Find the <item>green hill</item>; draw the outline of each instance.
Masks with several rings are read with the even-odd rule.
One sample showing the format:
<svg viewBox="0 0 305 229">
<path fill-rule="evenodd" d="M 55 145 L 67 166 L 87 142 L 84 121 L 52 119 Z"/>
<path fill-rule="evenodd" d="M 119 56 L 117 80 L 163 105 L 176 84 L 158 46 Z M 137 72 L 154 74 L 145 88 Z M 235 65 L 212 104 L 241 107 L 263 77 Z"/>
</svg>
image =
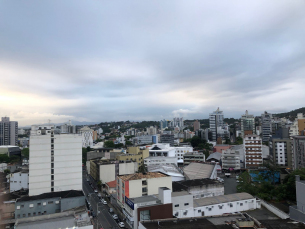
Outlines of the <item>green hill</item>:
<svg viewBox="0 0 305 229">
<path fill-rule="evenodd" d="M 291 119 L 289 120 L 294 120 L 297 116 L 298 113 L 303 113 L 304 115 L 305 111 L 305 107 L 300 108 L 295 110 L 293 110 L 289 112 L 283 113 L 273 114 L 273 116 L 281 118 L 285 117 Z"/>
</svg>

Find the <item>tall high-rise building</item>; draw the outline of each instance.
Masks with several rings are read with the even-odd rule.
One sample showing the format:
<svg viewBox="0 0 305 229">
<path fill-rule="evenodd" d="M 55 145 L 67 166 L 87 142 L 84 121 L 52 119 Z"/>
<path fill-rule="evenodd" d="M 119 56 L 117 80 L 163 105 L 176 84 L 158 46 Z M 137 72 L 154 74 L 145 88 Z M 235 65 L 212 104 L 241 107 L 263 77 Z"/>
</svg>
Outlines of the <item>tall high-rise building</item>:
<svg viewBox="0 0 305 229">
<path fill-rule="evenodd" d="M 54 125 L 40 126 L 33 125 L 31 131 L 30 142 L 29 175 L 29 196 L 44 194 L 45 193 L 70 190 L 82 190 L 82 136 L 75 134 L 54 134 Z"/>
<path fill-rule="evenodd" d="M 173 118 L 173 121 L 171 121 L 170 126 L 173 127 L 181 127 L 179 128 L 184 127 L 184 122 L 183 117 L 179 118 L 180 117 L 177 117 Z"/>
<path fill-rule="evenodd" d="M 224 124 L 224 116 L 223 111 L 220 111 L 218 107 L 218 109 L 212 113 L 209 114 L 210 132 L 211 130 L 212 136 L 212 141 L 216 142 L 218 135 L 218 130 L 222 128 Z"/>
<path fill-rule="evenodd" d="M 10 118 L 8 117 L 2 117 L 0 124 L 0 145 L 18 145 L 18 122 L 14 121 L 10 121 Z"/>
<path fill-rule="evenodd" d="M 168 128 L 168 121 L 164 119 L 165 120 L 161 120 L 160 123 L 160 128 L 161 130 L 166 128 L 167 126 Z"/>
<path fill-rule="evenodd" d="M 87 126 L 84 127 L 79 130 L 80 135 L 81 133 L 82 135 L 82 147 L 86 148 L 88 147 L 92 147 L 93 145 L 93 130 Z"/>
<path fill-rule="evenodd" d="M 255 120 L 253 115 L 248 114 L 248 112 L 246 109 L 245 115 L 244 113 L 241 117 L 241 129 L 242 137 L 243 137 L 248 134 L 255 134 Z"/>
<path fill-rule="evenodd" d="M 197 119 L 193 124 L 194 130 L 195 131 L 199 130 L 200 128 L 200 123 Z"/>
<path fill-rule="evenodd" d="M 272 133 L 272 114 L 265 111 L 261 116 L 262 132 L 262 141 L 264 142 L 268 142 L 270 137 Z"/>
</svg>

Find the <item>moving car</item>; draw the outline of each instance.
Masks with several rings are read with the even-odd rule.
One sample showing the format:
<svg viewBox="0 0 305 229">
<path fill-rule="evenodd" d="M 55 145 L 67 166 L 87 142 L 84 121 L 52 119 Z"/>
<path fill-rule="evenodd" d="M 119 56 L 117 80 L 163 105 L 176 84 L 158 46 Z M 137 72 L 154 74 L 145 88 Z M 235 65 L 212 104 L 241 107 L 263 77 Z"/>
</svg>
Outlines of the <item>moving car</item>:
<svg viewBox="0 0 305 229">
<path fill-rule="evenodd" d="M 117 214 L 113 214 L 112 216 L 114 220 L 115 218 L 115 220 L 119 218 L 118 217 Z"/>
<path fill-rule="evenodd" d="M 103 199 L 100 201 L 105 205 L 107 205 L 107 201 Z"/>
<path fill-rule="evenodd" d="M 96 189 L 94 189 L 94 192 L 97 193 L 99 191 Z"/>
<path fill-rule="evenodd" d="M 118 224 L 120 228 L 125 228 L 125 224 L 123 222 L 119 222 Z"/>
</svg>

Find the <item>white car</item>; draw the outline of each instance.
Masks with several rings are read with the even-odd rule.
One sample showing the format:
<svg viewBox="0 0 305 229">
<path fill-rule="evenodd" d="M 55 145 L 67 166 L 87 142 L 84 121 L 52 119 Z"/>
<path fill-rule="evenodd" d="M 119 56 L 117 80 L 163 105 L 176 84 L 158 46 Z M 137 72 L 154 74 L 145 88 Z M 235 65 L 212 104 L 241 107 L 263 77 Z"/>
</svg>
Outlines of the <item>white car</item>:
<svg viewBox="0 0 305 229">
<path fill-rule="evenodd" d="M 113 214 L 112 216 L 114 220 L 115 218 L 115 220 L 119 218 L 118 217 L 117 214 Z"/>
<path fill-rule="evenodd" d="M 94 189 L 94 192 L 97 193 L 99 191 L 96 189 Z"/>
<path fill-rule="evenodd" d="M 119 222 L 118 224 L 120 228 L 124 228 L 125 226 L 126 225 L 122 222 Z"/>
<path fill-rule="evenodd" d="M 100 201 L 105 205 L 107 205 L 107 201 L 105 200 Z"/>
</svg>

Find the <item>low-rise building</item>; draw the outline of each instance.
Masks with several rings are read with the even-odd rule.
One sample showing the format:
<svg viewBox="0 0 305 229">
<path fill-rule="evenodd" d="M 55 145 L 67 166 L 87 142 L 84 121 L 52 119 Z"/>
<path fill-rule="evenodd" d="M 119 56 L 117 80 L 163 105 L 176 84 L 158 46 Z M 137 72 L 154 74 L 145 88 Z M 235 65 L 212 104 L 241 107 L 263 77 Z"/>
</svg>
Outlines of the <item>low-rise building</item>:
<svg viewBox="0 0 305 229">
<path fill-rule="evenodd" d="M 196 152 L 192 152 L 186 153 L 183 155 L 183 161 L 184 165 L 188 165 L 192 162 L 205 162 L 205 155 L 204 153 L 195 151 Z"/>
<path fill-rule="evenodd" d="M 157 144 L 158 142 L 158 136 L 156 135 L 141 135 L 143 136 L 138 136 L 133 138 L 132 141 L 134 145 L 140 145 L 153 144 Z"/>
<path fill-rule="evenodd" d="M 98 159 L 96 160 L 91 160 L 90 163 L 90 175 L 97 181 L 101 181 L 103 185 L 104 184 L 111 181 L 116 180 L 116 176 L 121 175 L 129 174 L 133 174 L 137 172 L 138 170 L 138 162 L 129 161 L 119 162 L 120 161 L 102 160 Z"/>
<path fill-rule="evenodd" d="M 137 229 L 140 221 L 153 220 L 172 218 L 173 207 L 171 201 L 171 190 L 165 187 L 160 187 L 158 190 L 159 198 L 153 195 L 134 198 L 129 198 L 125 197 L 125 200 L 123 212 L 126 217 L 126 222 L 132 229 Z"/>
<path fill-rule="evenodd" d="M 116 180 L 109 182 L 105 184 L 105 190 L 108 195 L 110 195 L 116 193 Z"/>
<path fill-rule="evenodd" d="M 12 145 L 1 145 L 0 148 L 0 154 L 5 154 L 10 157 L 13 156 L 17 156 L 21 157 L 21 150 L 18 146 Z"/>
<path fill-rule="evenodd" d="M 101 158 L 112 159 L 116 159 L 116 156 L 121 154 L 123 153 L 121 149 L 107 148 L 101 147 L 97 147 L 93 146 L 93 149 L 95 150 L 87 152 L 87 161 L 94 159 Z"/>
<path fill-rule="evenodd" d="M 289 138 L 276 138 L 272 137 L 269 141 L 269 147 L 271 155 L 270 155 L 272 160 L 281 168 L 292 168 L 292 150 L 291 146 L 292 140 Z"/>
<path fill-rule="evenodd" d="M 126 154 L 121 154 L 116 156 L 116 159 L 120 161 L 120 162 L 127 161 L 133 161 L 137 162 L 139 167 L 143 165 L 144 165 L 144 159 L 148 157 L 149 155 L 149 151 L 147 148 L 143 147 L 129 147 Z"/>
<path fill-rule="evenodd" d="M 222 154 L 218 152 L 213 152 L 215 153 L 210 154 L 208 158 L 205 160 L 208 162 L 213 162 L 217 163 L 220 162 Z"/>
<path fill-rule="evenodd" d="M 221 156 L 222 165 L 222 169 L 227 170 L 240 170 L 240 156 L 239 151 L 235 151 L 232 147 L 231 149 L 224 150 Z"/>
<path fill-rule="evenodd" d="M 184 195 L 179 195 L 179 198 L 172 199 L 173 206 L 178 205 L 178 207 L 173 209 L 173 215 L 178 218 L 195 217 L 208 216 L 219 215 L 237 212 L 246 211 L 252 209 L 261 208 L 260 201 L 251 195 L 247 193 L 236 193 L 234 194 L 224 195 L 213 197 L 202 198 L 198 199 L 194 199 L 190 202 L 189 194 Z M 180 208 L 181 202 L 184 202 L 184 207 L 185 205 L 189 206 L 194 205 L 188 209 Z"/>
<path fill-rule="evenodd" d="M 160 141 L 163 143 L 167 143 L 171 145 L 174 145 L 174 134 L 162 134 L 160 137 Z"/>
<path fill-rule="evenodd" d="M 27 170 L 21 170 L 21 171 L 9 174 L 8 177 L 8 182 L 10 185 L 10 192 L 14 192 L 22 189 L 24 190 L 29 189 L 29 171 Z"/>
<path fill-rule="evenodd" d="M 292 139 L 293 139 L 292 144 L 293 144 L 292 159 L 293 168 L 294 170 L 298 169 L 305 168 L 305 136 L 293 136 Z"/>
<path fill-rule="evenodd" d="M 215 196 L 224 195 L 224 184 L 216 180 L 214 180 L 206 178 L 207 179 L 200 179 L 188 180 L 173 182 L 172 187 L 173 185 L 173 192 L 186 192 L 192 195 L 193 198 L 196 199 Z"/>
<path fill-rule="evenodd" d="M 46 193 L 34 196 L 25 196 L 17 199 L 15 206 L 15 219 L 27 218 L 32 217 L 43 215 L 47 215 L 57 213 L 71 209 L 83 206 L 85 205 L 85 197 L 83 191 L 69 190 L 71 191 L 66 191 Z"/>
<path fill-rule="evenodd" d="M 187 180 L 202 179 L 207 178 L 212 179 L 216 179 L 217 175 L 217 165 L 213 163 L 190 163 L 188 166 L 184 167 L 183 172 L 184 170 L 184 176 L 185 176 Z"/>
<path fill-rule="evenodd" d="M 134 198 L 149 195 L 158 194 L 158 187 L 167 187 L 172 190 L 172 179 L 170 176 L 157 172 L 149 172 L 144 174 L 143 173 L 139 173 L 127 175 L 117 176 L 117 185 L 116 189 L 117 193 L 117 201 L 119 205 L 123 207 L 125 202 L 125 196 L 128 198 Z"/>
</svg>

